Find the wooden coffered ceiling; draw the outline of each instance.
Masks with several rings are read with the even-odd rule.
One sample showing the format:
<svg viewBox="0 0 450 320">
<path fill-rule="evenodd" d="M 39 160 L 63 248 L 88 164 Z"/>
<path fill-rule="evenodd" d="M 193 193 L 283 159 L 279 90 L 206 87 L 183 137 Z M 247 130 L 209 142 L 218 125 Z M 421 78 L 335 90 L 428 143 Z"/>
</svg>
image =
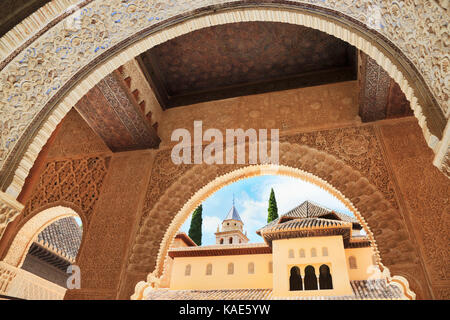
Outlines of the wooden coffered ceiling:
<svg viewBox="0 0 450 320">
<path fill-rule="evenodd" d="M 139 56 L 138 60 L 163 109 L 220 99 L 343 81 L 356 80 L 357 76 L 356 57 L 356 49 L 343 41 L 314 29 L 296 25 L 266 22 L 244 22 L 204 28 L 176 38 L 155 47 Z"/>
</svg>

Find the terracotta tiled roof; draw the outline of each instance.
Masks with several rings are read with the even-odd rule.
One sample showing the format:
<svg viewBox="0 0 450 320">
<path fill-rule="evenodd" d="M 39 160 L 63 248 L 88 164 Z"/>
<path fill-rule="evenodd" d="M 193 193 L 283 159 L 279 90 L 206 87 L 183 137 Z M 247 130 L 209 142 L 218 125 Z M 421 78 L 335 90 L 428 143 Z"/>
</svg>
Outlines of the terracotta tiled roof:
<svg viewBox="0 0 450 320">
<path fill-rule="evenodd" d="M 340 213 L 329 209 L 314 203 L 310 201 L 304 201 L 303 203 L 287 212 L 286 214 L 282 215 L 283 217 L 302 218 L 322 217 L 327 215 L 334 214 L 338 216 L 341 220 L 354 223 L 358 223 L 358 221 L 353 217 L 346 214 Z"/>
<path fill-rule="evenodd" d="M 68 266 L 76 261 L 70 257 L 66 256 L 63 252 L 59 251 L 51 246 L 47 245 L 43 245 L 42 243 L 37 242 L 33 242 L 28 252 L 28 254 L 38 258 L 39 260 L 44 261 L 50 264 L 64 272 L 66 272 Z"/>
<path fill-rule="evenodd" d="M 70 260 L 75 260 L 79 248 L 81 243 L 82 235 L 82 230 L 73 217 L 68 217 L 56 221 L 43 230 L 38 236 L 37 242 L 41 245 L 51 248 L 53 252 L 60 253 L 61 256 L 69 259 Z"/>
<path fill-rule="evenodd" d="M 359 222 L 353 217 L 342 213 L 336 212 L 318 205 L 310 201 L 304 201 L 303 203 L 284 214 L 257 231 L 258 235 L 262 229 L 269 229 L 278 224 L 284 221 L 296 219 L 315 218 L 321 218 L 328 219 L 333 216 L 334 216 L 341 221 L 347 222 L 351 222 L 354 227 L 359 226 Z"/>
<path fill-rule="evenodd" d="M 319 217 L 331 213 L 332 211 L 328 209 L 321 206 L 315 204 L 310 201 L 304 201 L 303 203 L 296 207 L 292 209 L 282 216 L 289 217 L 298 218 Z"/>
<path fill-rule="evenodd" d="M 402 294 L 401 289 L 395 285 L 391 285 L 387 284 L 386 280 L 368 280 L 364 281 L 360 280 L 360 281 L 350 281 L 354 294 L 361 299 L 402 299 Z"/>
<path fill-rule="evenodd" d="M 309 237 L 332 236 L 341 235 L 344 242 L 344 247 L 348 247 L 351 237 L 352 223 L 338 220 L 325 219 L 319 218 L 300 218 L 296 219 L 290 220 L 269 226 L 267 226 L 257 231 L 263 238 L 266 243 L 271 246 L 274 240 Z"/>
<path fill-rule="evenodd" d="M 351 281 L 351 286 L 354 294 L 345 296 L 304 296 L 284 297 L 282 298 L 273 296 L 272 289 L 237 289 L 215 290 L 173 290 L 162 288 L 149 291 L 146 299 L 149 300 L 280 300 L 284 299 L 295 300 L 362 300 L 389 299 L 404 299 L 400 288 L 394 285 L 388 285 L 385 280 L 368 280 L 366 281 Z"/>
<path fill-rule="evenodd" d="M 355 218 L 346 214 L 335 211 L 332 212 L 336 215 L 343 221 L 351 222 L 355 224 L 359 224 L 359 221 Z"/>
<path fill-rule="evenodd" d="M 174 257 L 199 256 L 207 256 L 230 255 L 257 254 L 267 254 L 272 252 L 272 249 L 264 243 L 249 243 L 245 244 L 228 244 L 214 245 L 191 247 L 185 247 L 173 248 L 169 250 L 168 255 L 173 258 Z"/>
<path fill-rule="evenodd" d="M 352 235 L 356 230 L 361 229 L 361 226 L 355 218 L 348 215 L 330 210 L 308 201 L 306 201 L 268 224 L 255 232 L 263 237 L 268 246 L 274 240 L 286 238 L 312 237 L 317 236 L 323 236 L 342 235 L 345 247 L 361 247 L 370 246 L 370 241 L 366 238 L 362 239 Z"/>
<path fill-rule="evenodd" d="M 157 289 L 150 292 L 146 299 L 149 300 L 267 300 L 272 299 L 272 289 L 246 289 L 224 290 L 179 290 Z"/>
<path fill-rule="evenodd" d="M 188 246 L 197 246 L 197 245 L 186 233 L 182 232 L 178 232 L 175 237 L 176 238 L 183 240 Z"/>
<path fill-rule="evenodd" d="M 263 233 L 281 231 L 286 231 L 306 229 L 324 228 L 343 227 L 351 228 L 352 224 L 350 222 L 346 222 L 337 220 L 326 219 L 316 218 L 306 218 L 300 219 L 289 220 L 285 222 L 281 222 L 270 227 L 269 228 L 265 227 L 259 230 Z"/>
</svg>

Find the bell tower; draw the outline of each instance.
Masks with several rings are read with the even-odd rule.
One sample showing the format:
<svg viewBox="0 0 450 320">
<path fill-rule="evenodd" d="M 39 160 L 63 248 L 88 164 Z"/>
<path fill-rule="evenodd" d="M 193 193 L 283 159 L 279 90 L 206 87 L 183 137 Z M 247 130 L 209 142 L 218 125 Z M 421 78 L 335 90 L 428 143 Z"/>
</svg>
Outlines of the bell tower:
<svg viewBox="0 0 450 320">
<path fill-rule="evenodd" d="M 234 197 L 233 198 L 233 203 L 231 208 L 224 220 L 222 222 L 222 228 L 217 228 L 217 232 L 215 233 L 216 239 L 216 244 L 238 244 L 247 243 L 249 240 L 246 235 L 243 231 L 244 224 L 235 206 Z"/>
</svg>

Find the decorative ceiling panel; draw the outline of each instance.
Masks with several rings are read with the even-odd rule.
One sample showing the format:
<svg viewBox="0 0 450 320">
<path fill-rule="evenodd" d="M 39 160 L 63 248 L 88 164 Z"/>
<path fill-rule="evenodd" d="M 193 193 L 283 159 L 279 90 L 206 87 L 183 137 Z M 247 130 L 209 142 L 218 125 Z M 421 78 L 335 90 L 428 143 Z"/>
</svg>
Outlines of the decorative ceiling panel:
<svg viewBox="0 0 450 320">
<path fill-rule="evenodd" d="M 142 54 L 139 60 L 161 103 L 166 108 L 206 101 L 238 96 L 356 79 L 355 48 L 345 42 L 318 30 L 296 25 L 266 22 L 243 22 L 201 29 L 176 38 L 155 47 Z"/>
</svg>

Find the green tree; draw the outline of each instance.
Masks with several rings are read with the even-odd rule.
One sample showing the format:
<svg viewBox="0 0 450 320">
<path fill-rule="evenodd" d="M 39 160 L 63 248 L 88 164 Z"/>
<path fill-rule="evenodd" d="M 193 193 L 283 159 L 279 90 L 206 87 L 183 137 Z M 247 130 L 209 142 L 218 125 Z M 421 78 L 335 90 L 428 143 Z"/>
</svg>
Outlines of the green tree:
<svg viewBox="0 0 450 320">
<path fill-rule="evenodd" d="M 267 223 L 269 223 L 274 220 L 278 218 L 278 211 L 277 204 L 274 191 L 272 187 L 269 200 L 268 214 Z"/>
<path fill-rule="evenodd" d="M 199 246 L 201 245 L 202 241 L 202 205 L 200 205 L 200 206 L 196 208 L 192 216 L 191 222 L 188 234 L 191 239 Z"/>
</svg>

